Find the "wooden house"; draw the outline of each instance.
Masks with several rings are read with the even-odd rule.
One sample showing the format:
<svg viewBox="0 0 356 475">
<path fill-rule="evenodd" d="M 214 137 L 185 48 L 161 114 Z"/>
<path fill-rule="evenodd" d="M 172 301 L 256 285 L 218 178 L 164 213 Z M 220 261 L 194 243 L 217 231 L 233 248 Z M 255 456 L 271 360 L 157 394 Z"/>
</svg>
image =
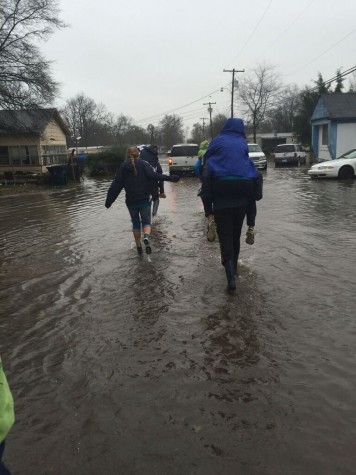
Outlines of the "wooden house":
<svg viewBox="0 0 356 475">
<path fill-rule="evenodd" d="M 69 131 L 57 110 L 53 108 L 49 109 L 17 110 L 0 110 L 0 175 L 11 174 L 27 174 L 31 173 L 38 174 L 44 173 L 48 171 L 47 167 L 54 165 L 64 164 L 68 161 L 67 146 L 67 138 Z"/>
</svg>

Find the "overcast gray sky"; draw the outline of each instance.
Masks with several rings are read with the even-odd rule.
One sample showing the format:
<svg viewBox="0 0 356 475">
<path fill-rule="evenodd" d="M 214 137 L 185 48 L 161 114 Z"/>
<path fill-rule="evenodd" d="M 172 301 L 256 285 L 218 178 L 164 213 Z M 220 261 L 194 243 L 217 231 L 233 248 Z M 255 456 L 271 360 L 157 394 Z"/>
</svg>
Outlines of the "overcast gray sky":
<svg viewBox="0 0 356 475">
<path fill-rule="evenodd" d="M 156 125 L 165 113 L 175 113 L 182 116 L 187 127 L 208 116 L 204 102 L 216 102 L 213 112 L 229 114 L 230 95 L 226 89 L 222 94 L 219 89 L 231 82 L 231 73 L 224 73 L 223 69 L 244 69 L 245 75 L 260 63 L 274 64 L 283 84 L 313 85 L 320 70 L 324 80 L 334 77 L 337 69 L 346 70 L 356 65 L 356 0 L 300 0 L 296 1 L 278 0 L 225 0 L 221 2 L 209 0 L 104 0 L 97 1 L 79 0 L 59 0 L 61 19 L 70 26 L 54 33 L 42 48 L 45 57 L 54 61 L 53 72 L 55 79 L 61 83 L 62 94 L 56 105 L 61 108 L 66 100 L 82 92 L 99 103 L 103 103 L 114 115 L 124 114 L 133 118 L 136 124 L 145 127 L 150 123 Z M 347 78 L 344 83 L 348 88 L 349 82 Z"/>
</svg>

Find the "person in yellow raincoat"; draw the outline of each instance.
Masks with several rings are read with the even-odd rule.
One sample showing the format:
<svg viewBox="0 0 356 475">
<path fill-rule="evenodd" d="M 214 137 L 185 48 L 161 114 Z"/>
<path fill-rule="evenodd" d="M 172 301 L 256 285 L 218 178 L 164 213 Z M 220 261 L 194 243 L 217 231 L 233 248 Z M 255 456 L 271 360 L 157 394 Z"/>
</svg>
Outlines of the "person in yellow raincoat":
<svg viewBox="0 0 356 475">
<path fill-rule="evenodd" d="M 2 462 L 2 457 L 5 447 L 5 439 L 8 433 L 13 425 L 15 420 L 14 409 L 14 404 L 13 399 L 3 368 L 3 367 L 0 355 L 0 475 L 10 475 L 10 472 Z"/>
</svg>

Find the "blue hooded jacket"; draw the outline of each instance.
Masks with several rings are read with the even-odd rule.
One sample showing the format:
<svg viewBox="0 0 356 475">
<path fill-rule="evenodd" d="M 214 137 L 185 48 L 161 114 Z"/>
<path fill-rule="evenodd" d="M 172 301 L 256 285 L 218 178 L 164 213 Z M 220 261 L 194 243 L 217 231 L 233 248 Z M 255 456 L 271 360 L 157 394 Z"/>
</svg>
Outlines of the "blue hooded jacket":
<svg viewBox="0 0 356 475">
<path fill-rule="evenodd" d="M 205 163 L 203 168 L 202 187 L 202 199 L 206 216 L 207 216 L 218 210 L 239 207 L 247 207 L 251 202 L 262 199 L 262 175 L 257 170 L 253 162 L 248 155 L 248 148 L 245 135 L 244 123 L 241 119 L 235 118 L 231 118 L 226 121 L 219 135 L 212 140 L 204 156 Z"/>
<path fill-rule="evenodd" d="M 124 188 L 127 196 L 125 200 L 127 207 L 143 207 L 151 205 L 149 201 L 151 192 L 150 187 L 152 181 L 162 180 L 166 181 L 175 182 L 179 181 L 180 177 L 176 175 L 166 175 L 155 172 L 153 168 L 146 161 L 139 159 L 135 159 L 135 168 L 131 161 L 127 159 L 121 165 L 117 172 L 114 180 L 111 184 L 107 193 L 105 205 L 109 209 Z"/>
<path fill-rule="evenodd" d="M 150 164 L 156 172 L 162 174 L 163 172 L 161 165 L 159 161 L 158 153 L 158 149 L 156 145 L 151 145 L 143 148 L 140 153 L 140 159 L 144 160 Z M 157 199 L 158 191 L 157 183 L 151 181 L 151 194 L 153 199 Z M 164 194 L 164 184 L 163 180 L 159 180 L 158 184 L 159 188 L 159 193 Z"/>
<path fill-rule="evenodd" d="M 246 178 L 257 178 L 258 173 L 254 164 L 249 157 L 244 124 L 241 118 L 230 118 L 225 123 L 219 135 L 212 140 L 204 156 L 204 163 L 208 162 L 213 177 L 217 177 L 238 176 Z"/>
</svg>

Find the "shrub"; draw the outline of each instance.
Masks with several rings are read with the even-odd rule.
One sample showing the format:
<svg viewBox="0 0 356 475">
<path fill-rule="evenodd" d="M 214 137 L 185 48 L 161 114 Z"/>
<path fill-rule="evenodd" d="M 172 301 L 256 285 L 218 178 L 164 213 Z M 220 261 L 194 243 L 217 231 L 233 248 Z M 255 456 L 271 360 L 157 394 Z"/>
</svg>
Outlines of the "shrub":
<svg viewBox="0 0 356 475">
<path fill-rule="evenodd" d="M 122 148 L 114 148 L 113 149 L 88 155 L 86 162 L 86 167 L 88 175 L 92 177 L 99 176 L 110 176 L 114 175 L 119 166 L 125 161 L 126 147 Z"/>
</svg>

